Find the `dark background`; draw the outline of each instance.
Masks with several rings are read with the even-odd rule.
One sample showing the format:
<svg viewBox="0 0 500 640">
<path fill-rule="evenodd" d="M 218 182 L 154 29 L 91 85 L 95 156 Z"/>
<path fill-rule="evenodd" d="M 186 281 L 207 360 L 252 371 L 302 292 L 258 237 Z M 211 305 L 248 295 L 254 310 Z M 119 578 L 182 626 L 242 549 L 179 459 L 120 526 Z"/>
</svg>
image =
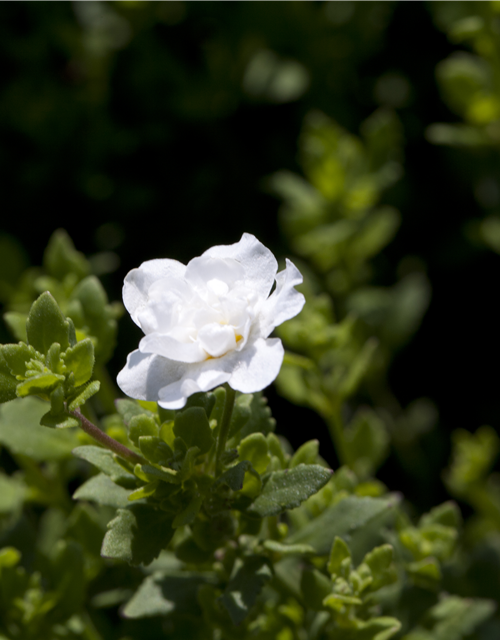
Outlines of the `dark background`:
<svg viewBox="0 0 500 640">
<path fill-rule="evenodd" d="M 20 240 L 31 264 L 40 264 L 47 241 L 55 228 L 66 228 L 78 249 L 89 255 L 111 250 L 120 258 L 115 270 L 102 276 L 111 299 L 119 299 L 123 276 L 146 259 L 168 256 L 185 262 L 215 244 L 234 243 L 246 231 L 254 234 L 279 256 L 291 255 L 278 223 L 279 200 L 265 190 L 265 178 L 282 168 L 298 172 L 297 142 L 304 116 L 312 109 L 319 109 L 357 135 L 360 123 L 381 105 L 395 108 L 403 124 L 405 139 L 405 175 L 383 198 L 401 211 L 403 223 L 393 243 L 385 250 L 374 284 L 390 285 L 395 281 L 398 265 L 405 256 L 417 256 L 425 265 L 433 290 L 431 303 L 417 336 L 397 354 L 389 376 L 394 392 L 403 406 L 418 397 L 428 397 L 439 407 L 439 432 L 424 442 L 436 482 L 431 491 L 442 492 L 438 474 L 449 456 L 449 433 L 459 427 L 474 430 L 483 423 L 498 425 L 497 365 L 499 356 L 496 303 L 499 257 L 471 239 L 463 229 L 486 214 L 473 194 L 483 173 L 495 174 L 499 161 L 494 151 L 459 150 L 433 146 L 424 135 L 431 123 L 457 121 L 441 99 L 435 76 L 436 64 L 461 47 L 450 42 L 434 23 L 429 5 L 424 2 L 187 2 L 131 2 L 95 3 L 12 2 L 0 4 L 0 161 L 2 205 L 0 231 Z M 283 100 L 245 90 L 244 76 L 250 58 L 257 49 L 267 49 L 283 59 L 298 61 L 308 73 L 309 86 L 294 98 Z M 268 396 L 280 429 L 297 445 L 314 436 L 321 438 L 323 455 L 334 461 L 324 426 L 311 411 L 291 407 L 270 390 Z M 115 376 L 140 335 L 127 317 L 120 324 L 120 346 L 109 366 Z M 405 80 L 408 94 L 401 99 L 380 95 L 378 80 L 391 73 Z M 380 477 L 392 488 L 418 492 L 417 488 L 397 486 L 398 461 L 387 462 Z M 308 429 L 291 429 L 301 421 Z M 429 504 L 436 504 L 436 496 L 428 496 Z"/>
</svg>

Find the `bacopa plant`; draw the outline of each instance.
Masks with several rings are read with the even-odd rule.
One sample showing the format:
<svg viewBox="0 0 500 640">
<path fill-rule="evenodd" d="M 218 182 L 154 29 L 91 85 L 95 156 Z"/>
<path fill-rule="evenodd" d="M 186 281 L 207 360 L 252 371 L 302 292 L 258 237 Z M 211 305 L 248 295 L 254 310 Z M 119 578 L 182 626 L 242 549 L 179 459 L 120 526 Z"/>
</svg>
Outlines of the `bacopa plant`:
<svg viewBox="0 0 500 640">
<path fill-rule="evenodd" d="M 376 341 L 360 342 L 351 320 L 334 323 L 327 304 L 304 288 L 309 301 L 297 289 L 303 276 L 290 260 L 279 273 L 275 256 L 251 234 L 244 234 L 236 244 L 214 247 L 185 265 L 167 258 L 145 262 L 125 276 L 123 303 L 144 336 L 118 376 L 119 394 L 96 355 L 107 351 L 103 342 L 114 341 L 119 305 L 110 305 L 99 283 L 85 268 L 86 263 L 63 232 L 58 232 L 47 249 L 45 262 L 52 275 L 37 276 L 50 287 L 35 298 L 27 312 L 11 307 L 9 319 L 20 341 L 0 348 L 0 439 L 9 471 L 0 472 L 0 639 L 150 639 L 377 640 L 460 640 L 493 621 L 494 601 L 463 594 L 468 578 L 460 540 L 461 514 L 451 500 L 415 520 L 398 492 L 391 493 L 373 474 L 387 452 L 389 435 L 381 416 L 365 407 L 346 428 L 339 422 L 343 405 L 368 373 Z M 275 434 L 275 422 L 262 392 L 280 373 L 280 388 L 313 406 L 329 422 L 344 465 L 334 471 L 320 455 L 318 440 L 305 441 L 295 452 L 285 438 Z M 470 497 L 487 472 L 487 462 L 475 476 L 462 437 L 448 483 Z M 283 322 L 282 337 L 297 350 L 286 354 L 281 339 L 270 335 Z M 95 293 L 78 297 L 85 288 Z"/>
</svg>

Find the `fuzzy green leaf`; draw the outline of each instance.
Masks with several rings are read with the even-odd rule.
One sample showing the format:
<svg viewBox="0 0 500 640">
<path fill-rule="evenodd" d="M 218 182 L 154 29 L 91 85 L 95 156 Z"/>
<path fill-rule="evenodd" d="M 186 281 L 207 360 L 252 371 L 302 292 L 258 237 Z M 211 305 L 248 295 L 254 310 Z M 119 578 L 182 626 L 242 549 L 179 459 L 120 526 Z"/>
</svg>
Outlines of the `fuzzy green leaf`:
<svg viewBox="0 0 500 640">
<path fill-rule="evenodd" d="M 50 411 L 43 415 L 40 421 L 40 425 L 52 428 L 63 429 L 75 427 L 79 427 L 79 421 L 66 413 L 62 412 L 55 414 L 51 411 Z"/>
<path fill-rule="evenodd" d="M 131 487 L 135 488 L 136 484 L 135 478 L 132 474 L 128 474 L 121 465 L 116 462 L 113 453 L 107 449 L 92 445 L 85 445 L 74 448 L 72 453 L 77 457 L 89 462 L 110 477 L 113 481 L 123 483 L 129 483 Z"/>
<path fill-rule="evenodd" d="M 52 344 L 56 342 L 60 344 L 64 352 L 69 346 L 69 324 L 66 319 L 53 296 L 47 291 L 40 295 L 32 305 L 26 323 L 26 327 L 28 343 L 40 352 L 46 354 Z"/>
<path fill-rule="evenodd" d="M 119 413 L 122 417 L 125 424 L 129 425 L 131 420 L 134 416 L 143 415 L 153 416 L 152 412 L 144 408 L 136 402 L 132 400 L 124 399 L 119 399 L 114 402 Z"/>
<path fill-rule="evenodd" d="M 74 382 L 75 386 L 80 386 L 88 381 L 92 376 L 95 358 L 94 357 L 94 346 L 91 339 L 87 338 L 77 343 L 74 347 L 66 350 L 62 357 L 66 366 L 69 371 L 73 372 L 75 378 Z"/>
<path fill-rule="evenodd" d="M 329 553 L 335 536 L 347 539 L 376 519 L 386 517 L 398 503 L 399 499 L 396 495 L 385 498 L 377 498 L 349 496 L 326 510 L 302 529 L 288 539 L 290 543 L 307 543 L 314 547 L 321 556 Z"/>
<path fill-rule="evenodd" d="M 133 565 L 144 564 L 150 564 L 168 544 L 174 533 L 171 516 L 162 511 L 145 504 L 134 503 L 125 509 L 119 509 L 116 516 L 108 525 L 108 530 L 104 538 L 101 554 L 105 557 L 124 560 Z"/>
<path fill-rule="evenodd" d="M 292 458 L 290 462 L 290 468 L 296 467 L 300 464 L 314 464 L 317 462 L 319 449 L 319 440 L 310 440 L 302 445 L 295 453 Z"/>
<path fill-rule="evenodd" d="M 3 318 L 10 331 L 15 338 L 20 341 L 27 342 L 26 324 L 27 314 L 19 312 L 15 312 L 11 311 L 4 314 Z"/>
<path fill-rule="evenodd" d="M 79 279 L 84 277 L 90 272 L 90 266 L 84 255 L 76 250 L 72 241 L 64 229 L 58 229 L 53 233 L 45 250 L 43 260 L 44 267 L 49 275 L 61 281 L 66 277 L 68 273 L 73 273 L 77 275 Z"/>
<path fill-rule="evenodd" d="M 341 575 L 342 562 L 347 558 L 351 558 L 351 554 L 347 545 L 343 539 L 337 536 L 336 535 L 331 551 L 327 569 L 331 575 Z"/>
<path fill-rule="evenodd" d="M 231 418 L 229 433 L 229 437 L 231 437 L 240 431 L 248 422 L 251 416 L 251 405 L 253 398 L 252 394 L 242 394 L 236 399 Z"/>
<path fill-rule="evenodd" d="M 217 480 L 214 484 L 214 488 L 221 483 L 225 483 L 234 491 L 238 491 L 242 489 L 244 480 L 245 473 L 251 468 L 251 463 L 248 461 L 242 461 L 225 471 Z"/>
<path fill-rule="evenodd" d="M 263 517 L 277 514 L 283 511 L 297 507 L 304 501 L 324 486 L 332 476 L 332 471 L 318 465 L 300 465 L 292 469 L 272 472 L 261 493 L 249 508 L 249 512 Z"/>
<path fill-rule="evenodd" d="M 18 376 L 25 377 L 26 369 L 26 365 L 36 354 L 35 350 L 24 343 L 21 342 L 17 344 L 8 344 L 0 346 L 0 352 L 7 364 L 13 376 Z M 1 362 L 1 355 L 0 357 L 0 364 Z"/>
<path fill-rule="evenodd" d="M 401 622 L 395 618 L 385 616 L 381 616 L 365 622 L 358 623 L 355 638 L 361 640 L 388 640 L 396 634 L 401 629 Z"/>
<path fill-rule="evenodd" d="M 268 444 L 265 436 L 261 433 L 253 433 L 242 440 L 238 449 L 240 460 L 248 460 L 259 474 L 263 474 L 266 470 L 270 461 L 270 457 L 268 453 Z"/>
<path fill-rule="evenodd" d="M 48 396 L 60 383 L 64 381 L 64 376 L 49 372 L 36 375 L 29 378 L 23 382 L 19 383 L 17 387 L 17 395 L 20 397 L 25 397 L 29 395 L 37 395 Z"/>
<path fill-rule="evenodd" d="M 1 350 L 0 351 L 0 403 L 11 401 L 18 396 L 16 391 L 18 382 L 15 377 L 11 373 L 11 369 L 5 359 Z"/>
<path fill-rule="evenodd" d="M 58 598 L 57 603 L 58 614 L 65 618 L 79 612 L 83 606 L 85 597 L 85 584 L 83 552 L 81 545 L 72 540 L 64 541 L 60 540 L 57 544 L 53 553 L 53 571 L 57 579 L 56 592 Z"/>
<path fill-rule="evenodd" d="M 251 415 L 244 425 L 241 430 L 241 437 L 243 438 L 250 434 L 259 432 L 266 435 L 274 431 L 276 422 L 271 416 L 271 411 L 267 404 L 267 400 L 260 393 L 251 394 L 252 398 L 250 403 Z"/>
<path fill-rule="evenodd" d="M 6 446 L 12 453 L 25 455 L 37 461 L 63 460 L 71 457 L 71 452 L 78 443 L 77 435 L 71 431 L 56 432 L 40 426 L 40 421 L 43 415 L 47 412 L 48 404 L 36 398 L 29 397 L 24 399 L 17 399 L 4 406 L 0 407 L 0 443 Z"/>
<path fill-rule="evenodd" d="M 197 601 L 197 594 L 199 587 L 207 582 L 207 577 L 195 574 L 167 575 L 161 572 L 157 572 L 146 578 L 132 598 L 124 608 L 123 615 L 128 618 L 141 618 L 153 616 L 165 616 L 173 612 L 194 615 L 201 614 Z"/>
<path fill-rule="evenodd" d="M 203 408 L 208 418 L 210 416 L 216 402 L 216 396 L 212 393 L 207 393 L 199 392 L 201 393 L 196 393 L 189 396 L 183 409 L 183 411 L 193 407 L 199 407 Z"/>
<path fill-rule="evenodd" d="M 232 620 L 233 624 L 237 625 L 241 623 L 248 614 L 255 603 L 263 587 L 272 578 L 272 570 L 269 562 L 266 557 L 256 556 L 247 556 L 228 584 L 220 600 L 228 612 Z"/>
<path fill-rule="evenodd" d="M 285 556 L 300 555 L 300 556 L 307 555 L 311 555 L 316 553 L 314 549 L 310 545 L 304 544 L 286 544 L 273 540 L 265 540 L 263 543 L 263 547 L 269 551 Z"/>
<path fill-rule="evenodd" d="M 5 475 L 4 473 L 0 472 L 0 514 L 4 514 L 21 508 L 25 498 L 27 489 L 23 482 L 19 478 Z"/>
<path fill-rule="evenodd" d="M 199 495 L 195 495 L 183 511 L 177 514 L 172 524 L 174 528 L 189 524 L 194 521 L 198 513 L 203 502 L 203 497 Z"/>
<path fill-rule="evenodd" d="M 313 568 L 307 568 L 302 572 L 301 583 L 301 589 L 305 604 L 314 611 L 318 611 L 323 609 L 323 601 L 332 591 L 332 584 L 330 579 L 318 570 Z"/>
<path fill-rule="evenodd" d="M 133 415 L 128 424 L 129 436 L 132 441 L 139 447 L 139 437 L 148 436 L 157 438 L 159 430 L 157 424 L 152 415 L 142 414 Z"/>
<path fill-rule="evenodd" d="M 100 387 L 100 381 L 95 380 L 84 386 L 83 390 L 79 390 L 78 395 L 73 399 L 71 401 L 69 405 L 69 410 L 73 411 L 82 405 L 89 399 L 99 391 Z"/>
<path fill-rule="evenodd" d="M 196 446 L 200 449 L 200 453 L 205 453 L 209 451 L 213 444 L 214 440 L 207 416 L 204 409 L 200 407 L 192 407 L 177 414 L 175 418 L 174 431 L 175 435 L 183 440 L 188 447 Z"/>
<path fill-rule="evenodd" d="M 129 505 L 128 496 L 130 495 L 130 491 L 114 483 L 108 475 L 101 473 L 92 477 L 79 487 L 73 495 L 73 499 L 82 500 L 87 500 L 104 506 L 108 506 L 116 508 L 124 508 Z"/>
</svg>

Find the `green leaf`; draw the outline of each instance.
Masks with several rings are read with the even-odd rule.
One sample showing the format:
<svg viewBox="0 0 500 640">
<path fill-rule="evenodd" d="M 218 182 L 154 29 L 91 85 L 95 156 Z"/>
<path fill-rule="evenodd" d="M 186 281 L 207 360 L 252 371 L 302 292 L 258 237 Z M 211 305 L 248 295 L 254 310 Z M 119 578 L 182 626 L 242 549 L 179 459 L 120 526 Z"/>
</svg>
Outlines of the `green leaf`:
<svg viewBox="0 0 500 640">
<path fill-rule="evenodd" d="M 213 549 L 204 549 L 200 548 L 192 536 L 188 536 L 177 545 L 175 549 L 175 554 L 178 559 L 189 564 L 203 564 L 210 561 L 213 556 Z"/>
<path fill-rule="evenodd" d="M 175 418 L 174 432 L 177 437 L 181 437 L 188 447 L 196 446 L 200 449 L 200 453 L 205 453 L 209 451 L 213 444 L 214 440 L 207 416 L 204 409 L 200 407 L 192 407 L 177 414 Z"/>
<path fill-rule="evenodd" d="M 15 377 L 11 373 L 11 369 L 4 357 L 2 350 L 0 350 L 0 403 L 11 401 L 17 397 L 17 386 L 18 382 Z"/>
<path fill-rule="evenodd" d="M 17 395 L 20 397 L 25 397 L 29 395 L 40 395 L 47 396 L 65 379 L 63 375 L 55 374 L 50 372 L 46 373 L 43 373 L 33 376 L 18 384 L 17 389 Z"/>
<path fill-rule="evenodd" d="M 236 398 L 231 419 L 229 431 L 229 437 L 231 437 L 238 433 L 247 423 L 251 416 L 251 404 L 253 400 L 253 394 L 242 394 Z"/>
<path fill-rule="evenodd" d="M 71 416 L 64 412 L 55 415 L 50 411 L 43 415 L 40 421 L 40 424 L 46 427 L 52 428 L 63 429 L 75 427 L 79 427 L 79 421 Z"/>
<path fill-rule="evenodd" d="M 94 276 L 88 276 L 80 282 L 71 294 L 71 302 L 78 301 L 83 312 L 83 327 L 78 322 L 78 317 L 74 317 L 75 324 L 78 328 L 84 328 L 87 333 L 97 339 L 95 350 L 96 359 L 105 363 L 111 355 L 115 345 L 116 331 L 116 311 L 108 302 L 106 293 L 100 281 Z M 68 316 L 72 313 L 68 306 Z"/>
<path fill-rule="evenodd" d="M 226 393 L 226 389 L 223 387 L 217 387 L 212 393 L 215 398 L 215 402 L 209 417 L 210 417 L 210 420 L 215 420 L 217 423 L 217 425 L 220 425 L 225 405 Z"/>
<path fill-rule="evenodd" d="M 53 565 L 52 569 L 56 579 L 57 613 L 64 619 L 80 611 L 84 604 L 86 583 L 84 574 L 83 553 L 80 544 L 71 540 L 66 541 L 59 541 L 56 546 L 53 553 Z"/>
<path fill-rule="evenodd" d="M 370 569 L 373 578 L 373 582 L 370 586 L 370 591 L 375 591 L 384 586 L 393 582 L 398 578 L 392 565 L 393 553 L 393 548 L 390 544 L 385 544 L 375 548 L 364 556 L 363 561 Z"/>
<path fill-rule="evenodd" d="M 293 468 L 301 464 L 314 464 L 317 462 L 319 450 L 319 440 L 311 440 L 301 445 L 298 449 L 293 456 L 290 462 L 290 468 Z"/>
<path fill-rule="evenodd" d="M 242 489 L 244 480 L 245 473 L 250 470 L 251 466 L 250 461 L 243 461 L 226 470 L 214 483 L 214 488 L 221 483 L 225 483 L 234 491 L 238 491 Z"/>
<path fill-rule="evenodd" d="M 75 378 L 74 382 L 75 386 L 80 386 L 88 381 L 92 376 L 95 358 L 94 357 L 94 346 L 91 339 L 87 338 L 77 343 L 74 347 L 68 349 L 63 353 L 62 358 L 68 370 L 74 373 Z"/>
<path fill-rule="evenodd" d="M 239 456 L 240 460 L 248 460 L 259 475 L 265 473 L 270 461 L 270 457 L 268 453 L 268 444 L 265 436 L 261 433 L 253 433 L 242 440 L 238 449 Z"/>
<path fill-rule="evenodd" d="M 143 436 L 149 436 L 157 438 L 159 430 L 156 422 L 152 415 L 148 415 L 143 413 L 132 416 L 128 425 L 129 436 L 132 442 L 138 446 L 139 446 L 139 438 Z"/>
<path fill-rule="evenodd" d="M 230 616 L 233 624 L 237 625 L 241 623 L 249 613 L 251 609 L 254 605 L 263 587 L 272 578 L 272 570 L 268 559 L 261 556 L 253 555 L 245 558 L 228 584 L 223 594 L 220 599 Z"/>
<path fill-rule="evenodd" d="M 154 463 L 161 463 L 169 459 L 173 454 L 169 446 L 162 440 L 156 436 L 147 435 L 143 435 L 138 438 L 139 447 L 144 457 Z"/>
<path fill-rule="evenodd" d="M 395 618 L 384 616 L 374 618 L 366 622 L 362 622 L 357 624 L 355 635 L 356 640 L 388 640 L 397 633 L 401 628 L 401 622 Z"/>
<path fill-rule="evenodd" d="M 448 501 L 435 507 L 429 512 L 421 517 L 419 523 L 419 527 L 425 527 L 436 524 L 456 529 L 461 526 L 462 520 L 460 509 L 454 501 Z"/>
<path fill-rule="evenodd" d="M 125 482 L 130 487 L 136 487 L 136 480 L 134 476 L 126 472 L 122 466 L 115 461 L 114 455 L 110 450 L 100 447 L 92 445 L 85 445 L 74 448 L 72 453 L 77 457 L 89 462 L 110 477 L 113 481 L 121 483 Z"/>
<path fill-rule="evenodd" d="M 24 483 L 19 478 L 8 476 L 1 472 L 0 473 L 0 514 L 5 514 L 19 509 L 22 507 L 26 494 L 27 489 Z"/>
<path fill-rule="evenodd" d="M 49 413 L 55 416 L 63 413 L 65 408 L 64 403 L 65 397 L 64 390 L 62 385 L 58 385 L 50 395 L 50 399 L 51 407 Z M 72 426 L 79 426 L 78 422 Z"/>
<path fill-rule="evenodd" d="M 306 544 L 287 544 L 273 540 L 265 540 L 263 543 L 263 547 L 267 550 L 284 556 L 301 555 L 299 556 L 316 554 L 314 548 Z"/>
<path fill-rule="evenodd" d="M 28 339 L 27 340 L 26 326 L 27 314 L 19 312 L 8 312 L 4 314 L 3 318 L 6 324 L 14 337 L 18 340 L 26 343 Z"/>
<path fill-rule="evenodd" d="M 46 355 L 45 362 L 46 367 L 53 372 L 61 372 L 60 369 L 61 361 L 60 357 L 61 353 L 61 347 L 59 343 L 55 342 L 50 347 Z"/>
<path fill-rule="evenodd" d="M 197 594 L 199 587 L 207 582 L 207 576 L 194 574 L 166 575 L 162 572 L 157 572 L 146 578 L 132 598 L 123 609 L 123 615 L 128 618 L 141 618 L 153 616 L 165 616 L 173 612 L 182 614 L 201 615 L 197 601 Z"/>
<path fill-rule="evenodd" d="M 84 255 L 76 250 L 72 241 L 66 231 L 62 229 L 58 229 L 53 233 L 45 250 L 43 260 L 43 265 L 48 274 L 62 282 L 69 273 L 74 273 L 80 279 L 86 276 L 90 270 L 90 266 Z"/>
<path fill-rule="evenodd" d="M 357 412 L 349 426 L 345 431 L 345 448 L 347 456 L 346 464 L 350 466 L 360 478 L 364 479 L 373 474 L 387 456 L 389 443 L 389 438 L 386 427 L 380 418 L 371 410 L 364 408 Z"/>
<path fill-rule="evenodd" d="M 203 497 L 199 495 L 195 495 L 184 510 L 177 514 L 172 524 L 174 528 L 189 524 L 194 521 L 203 503 Z"/>
<path fill-rule="evenodd" d="M 66 319 L 53 296 L 47 291 L 38 297 L 32 305 L 26 323 L 26 327 L 28 343 L 41 353 L 46 354 L 53 343 L 58 342 L 61 346 L 61 348 L 64 352 L 69 346 L 69 324 Z"/>
<path fill-rule="evenodd" d="M 128 490 L 114 483 L 108 475 L 101 473 L 92 477 L 79 487 L 73 495 L 73 499 L 90 501 L 104 506 L 108 506 L 116 508 L 124 508 L 129 505 L 128 496 L 132 493 Z"/>
<path fill-rule="evenodd" d="M 151 416 L 155 415 L 150 411 L 143 407 L 135 401 L 126 399 L 119 399 L 114 402 L 119 413 L 122 417 L 125 425 L 130 425 L 131 419 L 135 416 L 144 415 Z"/>
<path fill-rule="evenodd" d="M 36 356 L 36 350 L 32 347 L 30 348 L 26 343 L 21 342 L 17 344 L 8 344 L 0 346 L 0 364 L 1 362 L 1 355 L 4 358 L 12 375 L 24 378 L 26 373 L 26 366 L 29 361 Z"/>
<path fill-rule="evenodd" d="M 419 626 L 408 635 L 408 640 L 418 640 L 427 630 L 430 625 L 432 629 L 429 638 L 440 640 L 462 640 L 470 634 L 481 624 L 491 617 L 495 610 L 496 606 L 494 602 L 490 600 L 474 598 L 463 598 L 453 595 L 443 597 L 441 601 L 430 609 L 426 616 L 426 630 Z"/>
<path fill-rule="evenodd" d="M 250 406 L 251 412 L 251 416 L 241 430 L 241 439 L 252 433 L 260 432 L 266 435 L 274 431 L 276 422 L 271 416 L 271 410 L 267 405 L 267 401 L 260 392 L 259 393 L 251 394 L 252 398 Z"/>
<path fill-rule="evenodd" d="M 140 487 L 131 493 L 128 497 L 128 501 L 130 502 L 138 500 L 149 497 L 154 495 L 160 483 L 159 479 L 154 481 Z"/>
<path fill-rule="evenodd" d="M 303 528 L 289 538 L 289 543 L 307 543 L 314 547 L 319 555 L 329 554 L 335 535 L 347 539 L 377 519 L 389 514 L 398 503 L 399 499 L 396 495 L 384 498 L 376 498 L 352 496 L 348 496 L 327 509 Z"/>
<path fill-rule="evenodd" d="M 99 391 L 100 387 L 100 380 L 94 380 L 85 386 L 82 390 L 78 390 L 78 394 L 75 398 L 71 400 L 68 407 L 70 411 L 74 411 L 82 405 L 89 399 Z"/>
<path fill-rule="evenodd" d="M 37 461 L 63 460 L 71 457 L 71 452 L 78 443 L 78 439 L 74 431 L 52 431 L 40 426 L 40 419 L 47 412 L 48 404 L 36 398 L 29 397 L 24 399 L 17 399 L 4 406 L 0 407 L 0 444 L 4 445 L 14 454 L 21 454 L 29 457 Z"/>
<path fill-rule="evenodd" d="M 307 568 L 302 572 L 301 583 L 301 589 L 304 601 L 307 607 L 308 607 L 314 611 L 324 610 L 323 601 L 332 591 L 332 583 L 330 579 L 318 570 L 313 568 Z"/>
<path fill-rule="evenodd" d="M 250 506 L 249 511 L 263 517 L 280 513 L 285 510 L 297 507 L 304 501 L 324 486 L 332 476 L 332 471 L 318 465 L 299 465 L 293 469 L 273 472 L 265 484 L 262 492 Z"/>
<path fill-rule="evenodd" d="M 108 525 L 108 531 L 105 535 L 101 552 L 104 557 L 124 560 L 133 565 L 144 564 L 150 564 L 169 543 L 175 531 L 171 526 L 172 520 L 171 516 L 162 511 L 145 504 L 134 503 L 125 509 L 119 509 L 116 516 Z"/>
<path fill-rule="evenodd" d="M 442 573 L 438 562 L 435 557 L 430 556 L 421 560 L 412 562 L 406 565 L 406 569 L 415 584 L 424 589 L 429 589 L 434 590 L 442 578 Z"/>
<path fill-rule="evenodd" d="M 347 373 L 340 383 L 338 391 L 339 395 L 343 398 L 347 398 L 354 394 L 362 380 L 366 374 L 371 364 L 376 350 L 378 346 L 378 340 L 372 337 L 368 339 L 360 350 L 352 360 Z"/>
<path fill-rule="evenodd" d="M 342 568 L 342 564 L 346 558 L 351 558 L 351 554 L 347 545 L 343 539 L 337 536 L 336 536 L 331 550 L 327 569 L 332 576 L 341 575 L 345 578 L 341 570 Z"/>
<path fill-rule="evenodd" d="M 160 468 L 150 465 L 145 464 L 141 466 L 139 465 L 142 472 L 146 476 L 147 480 L 162 480 L 165 482 L 177 484 L 181 482 L 181 479 L 177 471 L 166 467 Z"/>
<path fill-rule="evenodd" d="M 195 407 L 199 407 L 203 408 L 208 418 L 209 417 L 216 403 L 216 397 L 213 393 L 209 392 L 210 393 L 199 392 L 201 393 L 195 393 L 188 397 L 186 404 L 182 411 L 188 410 L 190 408 Z"/>
</svg>

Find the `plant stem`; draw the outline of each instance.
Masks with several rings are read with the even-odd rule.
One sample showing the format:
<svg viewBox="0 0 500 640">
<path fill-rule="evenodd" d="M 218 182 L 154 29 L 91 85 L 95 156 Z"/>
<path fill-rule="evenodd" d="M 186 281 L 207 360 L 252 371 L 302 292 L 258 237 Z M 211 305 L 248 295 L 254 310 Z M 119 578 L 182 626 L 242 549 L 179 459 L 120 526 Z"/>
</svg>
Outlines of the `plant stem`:
<svg viewBox="0 0 500 640">
<path fill-rule="evenodd" d="M 335 447 L 339 462 L 342 465 L 347 463 L 348 457 L 345 444 L 344 427 L 341 411 L 341 403 L 337 401 L 332 402 L 331 412 L 327 418 L 327 422 L 332 440 Z"/>
<path fill-rule="evenodd" d="M 89 435 L 97 441 L 112 451 L 117 455 L 133 464 L 146 464 L 147 462 L 142 456 L 134 452 L 124 445 L 110 437 L 91 422 L 78 410 L 68 412 L 79 421 L 81 428 Z"/>
<path fill-rule="evenodd" d="M 222 454 L 224 453 L 229 430 L 230 423 L 235 401 L 236 392 L 225 382 L 224 386 L 226 390 L 226 396 L 223 414 L 219 431 L 216 453 L 216 477 L 222 472 L 222 466 L 220 460 Z"/>
</svg>

